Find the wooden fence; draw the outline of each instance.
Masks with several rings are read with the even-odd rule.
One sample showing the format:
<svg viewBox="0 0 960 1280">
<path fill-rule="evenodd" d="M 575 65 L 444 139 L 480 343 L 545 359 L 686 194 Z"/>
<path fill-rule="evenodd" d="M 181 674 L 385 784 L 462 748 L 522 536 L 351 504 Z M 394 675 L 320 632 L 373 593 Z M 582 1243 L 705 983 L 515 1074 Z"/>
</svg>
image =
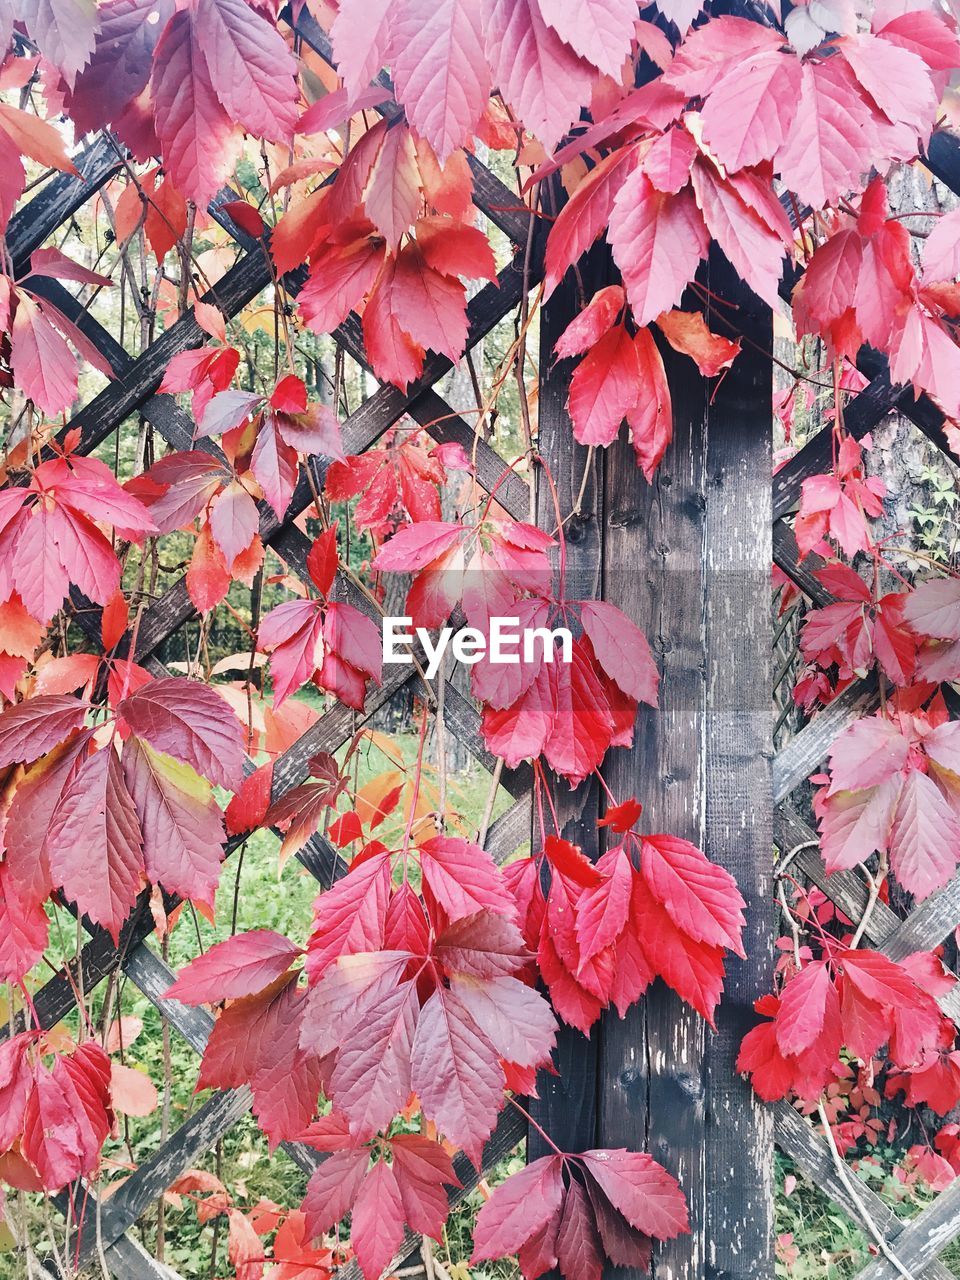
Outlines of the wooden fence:
<svg viewBox="0 0 960 1280">
<path fill-rule="evenodd" d="M 902 1221 L 864 1185 L 853 1198 L 824 1140 L 791 1107 L 763 1108 L 733 1069 L 737 1044 L 753 1021 L 752 1002 L 770 983 L 774 929 L 772 840 L 786 853 L 812 838 L 790 806 L 790 794 L 819 765 L 836 733 L 873 704 L 877 689 L 869 679 L 848 689 L 773 758 L 770 701 L 772 654 L 769 573 L 771 556 L 812 602 L 824 603 L 824 590 L 798 559 L 789 521 L 804 477 L 830 467 L 829 433 L 817 435 L 770 483 L 772 319 L 714 249 L 701 276 L 711 299 L 710 325 L 745 334 L 744 351 L 718 388 L 691 374 L 692 364 L 666 349 L 676 422 L 675 439 L 653 485 L 647 485 L 623 443 L 600 456 L 567 532 L 569 567 L 581 594 L 613 598 L 648 633 L 664 674 L 660 711 L 641 708 L 633 748 L 610 753 L 606 774 L 615 793 L 640 797 L 649 827 L 692 839 L 735 875 L 747 903 L 746 961 L 731 959 L 716 1034 L 659 984 L 623 1021 L 608 1014 L 589 1039 L 565 1031 L 558 1049 L 560 1075 L 543 1077 L 533 1114 L 566 1150 L 601 1145 L 645 1147 L 680 1178 L 691 1205 L 693 1232 L 657 1252 L 655 1274 L 675 1280 L 743 1280 L 772 1275 L 773 1141 L 857 1220 L 872 1217 L 909 1274 L 944 1278 L 936 1253 L 960 1228 L 960 1181 L 911 1223 Z M 38 278 L 30 283 L 76 322 L 109 361 L 116 379 L 72 418 L 88 453 L 139 413 L 172 448 L 218 450 L 210 440 L 193 441 L 194 422 L 158 387 L 171 356 L 205 340 L 190 311 L 133 358 L 60 283 Z M 167 1278 L 176 1274 L 147 1254 L 130 1229 L 180 1173 L 197 1163 L 252 1105 L 246 1088 L 214 1094 L 98 1207 L 107 1264 L 118 1278 Z M 77 987 L 87 992 L 119 969 L 155 1005 L 171 1028 L 200 1054 L 212 1027 L 210 1014 L 163 997 L 173 974 L 147 942 L 155 925 L 145 898 L 127 922 L 118 945 L 93 926 L 73 973 L 50 978 L 33 1001 L 43 1025 L 51 1027 L 72 1011 Z M 503 462 L 434 389 L 451 364 L 434 353 L 408 392 L 381 385 L 342 423 L 346 452 L 360 454 L 406 414 L 439 441 L 455 441 L 476 452 L 478 479 L 489 490 L 502 477 Z M 468 303 L 471 346 L 514 311 L 542 274 L 542 230 L 491 171 L 471 157 L 476 205 L 515 245 L 515 259 Z M 552 363 L 552 344 L 576 308 L 573 294 L 562 286 L 542 311 L 538 448 L 553 472 L 565 512 L 577 499 L 585 464 L 564 409 L 571 362 Z M 100 135 L 75 160 L 81 176 L 52 178 L 13 219 L 7 239 L 16 270 L 122 167 L 114 139 Z M 273 798 L 301 782 L 316 751 L 335 751 L 412 677 L 413 668 L 394 666 L 358 714 L 338 704 L 275 762 Z M 879 905 L 867 929 L 870 941 L 896 958 L 940 942 L 960 920 L 960 876 L 903 920 Z M 846 412 L 847 429 L 862 436 L 892 411 L 903 413 L 943 449 L 942 417 L 929 401 L 892 386 L 883 360 L 865 350 L 861 366 L 872 381 Z M 271 283 L 263 245 L 246 236 L 221 209 L 235 194 L 224 190 L 209 209 L 244 251 L 207 297 L 232 318 Z M 143 613 L 134 657 L 159 677 L 158 647 L 194 614 L 183 578 Z M 490 828 L 486 846 L 502 861 L 532 834 L 530 771 L 502 771 L 512 803 Z M 305 576 L 308 541 L 293 521 L 312 501 L 311 481 L 303 473 L 284 522 L 261 507 L 262 538 L 294 574 Z M 596 785 L 560 792 L 564 833 L 598 856 Z M 851 916 L 863 908 L 864 890 L 849 872 L 826 877 L 816 851 L 805 846 L 794 863 Z M 492 772 L 473 705 L 448 683 L 441 705 L 450 731 Z M 317 834 L 297 856 L 320 883 L 328 884 L 347 869 L 331 845 Z M 520 1116 L 507 1107 L 483 1155 L 486 1172 L 527 1136 Z M 942 132 L 930 144 L 929 165 L 960 192 L 958 143 Z M 512 515 L 526 519 L 531 499 L 525 480 L 513 474 L 498 490 L 497 498 Z M 358 322 L 352 315 L 333 337 L 350 358 L 366 366 Z M 329 61 L 327 38 L 303 7 L 295 25 L 299 37 Z M 98 610 L 76 595 L 74 621 L 99 643 Z M 586 293 L 609 281 L 610 264 L 598 251 L 583 278 Z M 286 1143 L 284 1155 L 308 1172 L 324 1157 L 305 1147 Z M 477 1173 L 461 1156 L 456 1201 L 477 1185 Z M 899 1274 L 882 1255 L 861 1276 L 873 1280 Z M 552 508 L 535 492 L 534 510 L 552 528 Z M 81 1258 L 96 1248 L 89 1229 L 78 1243 Z M 960 1012 L 960 995 L 942 1000 L 951 1016 Z M 322 480 L 325 460 L 313 458 L 313 480 Z M 420 1246 L 409 1236 L 398 1266 Z M 91 1191 L 85 1219 L 92 1224 L 96 1207 Z"/>
</svg>

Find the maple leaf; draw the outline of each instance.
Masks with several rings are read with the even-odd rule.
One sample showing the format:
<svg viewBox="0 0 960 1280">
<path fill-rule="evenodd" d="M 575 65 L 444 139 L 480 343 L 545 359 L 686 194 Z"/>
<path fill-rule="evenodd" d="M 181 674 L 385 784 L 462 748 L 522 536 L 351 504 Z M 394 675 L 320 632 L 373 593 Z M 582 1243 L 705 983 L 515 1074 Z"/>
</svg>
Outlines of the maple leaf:
<svg viewBox="0 0 960 1280">
<path fill-rule="evenodd" d="M 191 766 L 201 775 L 216 784 L 232 790 L 241 776 L 244 745 L 243 727 L 228 705 L 213 689 L 193 681 L 173 677 L 153 681 L 119 704 L 117 713 L 133 734 L 145 740 L 155 750 Z"/>
</svg>

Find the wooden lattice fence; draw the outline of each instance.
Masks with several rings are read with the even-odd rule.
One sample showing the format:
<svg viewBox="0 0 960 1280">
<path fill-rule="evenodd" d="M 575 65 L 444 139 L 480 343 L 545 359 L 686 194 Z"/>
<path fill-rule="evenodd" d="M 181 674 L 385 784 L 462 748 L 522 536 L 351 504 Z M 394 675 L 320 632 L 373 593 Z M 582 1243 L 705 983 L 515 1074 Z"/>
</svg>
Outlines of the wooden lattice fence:
<svg viewBox="0 0 960 1280">
<path fill-rule="evenodd" d="M 654 1265 L 659 1276 L 731 1280 L 772 1274 L 772 1141 L 862 1225 L 878 1227 L 899 1263 L 881 1255 L 862 1274 L 862 1280 L 899 1275 L 946 1277 L 936 1255 L 960 1230 L 960 1182 L 912 1222 L 903 1222 L 864 1185 L 852 1191 L 827 1144 L 792 1107 L 763 1108 L 733 1069 L 736 1047 L 753 1020 L 752 1001 L 769 985 L 774 927 L 771 817 L 776 806 L 775 841 L 787 858 L 852 917 L 862 911 L 867 893 L 853 873 L 825 876 L 812 833 L 790 807 L 790 795 L 817 768 L 838 731 L 875 704 L 878 688 L 869 678 L 848 689 L 773 756 L 769 692 L 776 663 L 773 659 L 768 567 L 772 558 L 813 603 L 828 601 L 808 562 L 800 565 L 789 522 L 803 479 L 830 466 L 829 431 L 820 433 L 779 472 L 770 488 L 772 318 L 715 251 L 703 274 L 714 327 L 732 326 L 749 340 L 730 374 L 714 389 L 665 349 L 676 419 L 675 440 L 654 485 L 647 485 L 622 444 L 598 461 L 565 533 L 578 596 L 609 596 L 649 634 L 665 675 L 660 711 L 642 710 L 632 750 L 614 752 L 607 764 L 611 787 L 644 798 L 649 826 L 690 838 L 735 875 L 748 904 L 745 961 L 731 961 L 716 1035 L 670 992 L 659 986 L 623 1020 L 607 1016 L 589 1040 L 566 1031 L 558 1050 L 560 1076 L 544 1078 L 533 1111 L 565 1150 L 601 1145 L 646 1147 L 680 1178 L 690 1202 L 693 1232 L 661 1250 Z M 150 1257 L 129 1230 L 174 1180 L 203 1157 L 252 1104 L 245 1088 L 214 1094 L 99 1207 L 89 1187 L 61 1196 L 61 1208 L 85 1204 L 77 1256 L 89 1259 L 100 1246 L 116 1277 L 172 1277 L 170 1268 Z M 218 450 L 209 440 L 194 441 L 194 422 L 157 388 L 172 355 L 205 340 L 190 311 L 133 358 L 60 283 L 37 279 L 33 285 L 74 321 L 109 361 L 116 378 L 72 418 L 87 454 L 138 413 L 172 448 Z M 33 998 L 38 1018 L 48 1028 L 69 1014 L 77 997 L 120 969 L 157 1008 L 170 1027 L 200 1054 L 212 1027 L 210 1014 L 163 997 L 174 975 L 147 943 L 155 924 L 144 896 L 115 946 L 106 931 L 94 928 L 72 972 L 53 976 Z M 429 354 L 422 378 L 405 392 L 382 385 L 342 423 L 346 452 L 361 454 L 406 414 L 441 442 L 457 441 L 476 454 L 478 479 L 488 491 L 502 478 L 504 462 L 436 392 L 450 361 Z M 516 248 L 511 263 L 468 303 L 471 346 L 514 310 L 542 275 L 542 229 L 492 172 L 472 156 L 475 203 Z M 55 176 L 13 217 L 7 240 L 17 274 L 27 272 L 31 254 L 123 167 L 114 139 L 101 135 L 75 158 L 81 177 Z M 573 444 L 565 409 L 569 362 L 552 365 L 552 344 L 576 307 L 565 285 L 542 311 L 538 442 L 568 511 L 580 495 L 586 453 Z M 415 674 L 412 667 L 392 667 L 359 716 L 340 704 L 324 714 L 274 765 L 273 798 L 301 782 L 316 751 L 335 751 Z M 895 958 L 936 945 L 960 922 L 960 875 L 903 920 L 879 903 L 866 929 L 869 940 Z M 883 359 L 864 350 L 859 366 L 872 381 L 846 410 L 846 429 L 859 438 L 896 410 L 947 451 L 942 417 L 932 403 L 892 385 Z M 224 190 L 209 209 L 244 251 L 207 297 L 231 318 L 272 283 L 265 248 L 236 227 L 222 209 L 235 195 Z M 142 614 L 133 656 L 155 675 L 165 674 L 156 651 L 194 612 L 182 578 Z M 529 837 L 532 823 L 530 772 L 523 768 L 498 775 L 512 803 L 489 828 L 486 846 L 501 861 Z M 309 542 L 294 521 L 312 502 L 312 481 L 302 473 L 285 521 L 261 507 L 261 535 L 292 573 L 305 576 Z M 561 797 L 564 833 L 597 857 L 598 790 L 590 782 Z M 492 774 L 497 765 L 484 750 L 473 705 L 448 682 L 441 703 L 448 728 Z M 332 845 L 316 834 L 297 856 L 322 886 L 347 870 Z M 521 1116 L 507 1108 L 484 1152 L 484 1173 L 527 1136 Z M 960 143 L 940 132 L 929 146 L 928 165 L 960 194 Z M 516 518 L 526 518 L 532 500 L 524 479 L 513 474 L 497 488 L 497 501 Z M 294 25 L 298 37 L 329 61 L 327 38 L 304 7 Z M 356 316 L 333 335 L 345 354 L 367 368 Z M 76 594 L 74 621 L 98 644 L 98 610 Z M 324 1157 L 301 1145 L 285 1144 L 286 1155 L 308 1172 Z M 478 1172 L 460 1157 L 461 1198 L 477 1185 Z M 550 526 L 553 512 L 539 491 L 532 501 L 542 523 Z M 593 284 L 607 283 L 610 263 L 596 255 Z M 941 1001 L 950 1016 L 960 1015 L 960 995 Z M 409 1236 L 398 1266 L 420 1246 Z M 313 458 L 314 481 L 323 479 L 324 459 Z M 343 599 L 355 590 L 342 579 Z"/>
</svg>

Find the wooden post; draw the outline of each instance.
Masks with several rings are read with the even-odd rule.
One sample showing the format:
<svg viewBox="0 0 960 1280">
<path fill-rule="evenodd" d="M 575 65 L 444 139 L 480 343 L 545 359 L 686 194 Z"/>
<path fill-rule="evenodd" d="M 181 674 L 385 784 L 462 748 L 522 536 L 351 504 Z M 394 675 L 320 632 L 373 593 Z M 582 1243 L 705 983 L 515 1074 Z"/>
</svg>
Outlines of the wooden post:
<svg viewBox="0 0 960 1280">
<path fill-rule="evenodd" d="M 538 451 L 556 486 L 562 519 L 572 511 L 581 488 L 589 451 L 575 442 L 565 404 L 575 360 L 554 361 L 553 348 L 560 334 L 579 309 L 576 283 L 568 276 L 541 311 L 539 365 L 542 372 L 538 397 Z M 578 1151 L 592 1148 L 597 1132 L 598 1027 L 589 1038 L 561 1024 L 555 1059 L 558 1075 L 541 1072 L 538 1078 L 539 1099 L 531 1101 L 531 1112 L 562 1150 Z M 568 598 L 594 598 L 599 596 L 602 546 L 596 463 L 581 498 L 581 511 L 564 525 L 566 544 L 566 587 Z M 563 836 L 581 847 L 593 861 L 598 855 L 599 787 L 591 778 L 572 791 L 564 780 L 553 777 L 551 783 Z M 558 523 L 549 482 L 542 470 L 536 478 L 536 511 L 539 526 L 553 532 Z M 533 1129 L 528 1138 L 528 1161 L 549 1151 Z M 540 834 L 534 813 L 533 850 L 539 849 Z"/>
<path fill-rule="evenodd" d="M 673 395 L 675 437 L 653 485 L 646 484 L 626 443 L 618 443 L 606 456 L 603 492 L 603 591 L 645 630 L 660 661 L 662 680 L 660 710 L 641 708 L 632 751 L 611 751 L 604 772 L 618 800 L 634 793 L 644 803 L 643 830 L 670 832 L 692 840 L 733 873 L 747 902 L 746 961 L 730 958 L 716 1034 L 659 982 L 623 1021 L 610 1012 L 601 1026 L 598 1139 L 607 1146 L 645 1147 L 679 1177 L 690 1204 L 692 1233 L 655 1251 L 654 1274 L 672 1280 L 751 1280 L 772 1275 L 772 1121 L 734 1070 L 737 1045 L 751 1023 L 752 1000 L 769 986 L 772 969 L 772 798 L 770 782 L 769 628 L 771 373 L 771 313 L 737 279 L 716 249 L 702 278 L 717 300 L 706 318 L 714 330 L 751 340 L 719 386 L 702 380 L 688 359 L 664 352 Z"/>
</svg>

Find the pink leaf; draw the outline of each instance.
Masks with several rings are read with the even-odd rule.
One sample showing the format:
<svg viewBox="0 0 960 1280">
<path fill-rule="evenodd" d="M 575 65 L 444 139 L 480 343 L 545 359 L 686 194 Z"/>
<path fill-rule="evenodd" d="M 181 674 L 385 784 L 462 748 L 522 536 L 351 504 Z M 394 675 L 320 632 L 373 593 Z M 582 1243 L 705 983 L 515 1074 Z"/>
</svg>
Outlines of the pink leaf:
<svg viewBox="0 0 960 1280">
<path fill-rule="evenodd" d="M 391 65 L 398 98 L 411 125 L 430 143 L 442 163 L 471 136 L 487 104 L 489 92 L 489 72 L 483 50 L 480 7 L 469 0 L 409 0 L 396 10 L 394 37 L 397 51 Z"/>
<path fill-rule="evenodd" d="M 622 275 L 636 323 L 644 326 L 677 303 L 706 253 L 708 242 L 702 219 L 689 192 L 670 197 L 657 190 L 642 169 L 635 169 L 627 178 L 616 197 L 610 216 L 609 237 L 614 256 Z"/>
<path fill-rule="evenodd" d="M 211 83 L 228 116 L 248 132 L 275 142 L 289 142 L 297 117 L 297 63 L 274 25 L 242 0 L 198 0 L 195 23 L 195 38 L 204 58 Z"/>
<path fill-rule="evenodd" d="M 206 206 L 232 167 L 240 145 L 240 131 L 232 122 L 217 96 L 204 57 L 195 42 L 193 14 L 182 9 L 174 15 L 159 41 L 154 58 L 151 84 L 157 133 L 163 148 L 163 159 L 178 190 L 202 207 Z"/>
<path fill-rule="evenodd" d="M 572 123 L 579 117 L 579 108 L 589 100 L 595 73 L 544 21 L 537 5 L 531 0 L 485 0 L 484 11 L 488 57 L 495 82 L 507 103 L 526 126 L 550 151 L 554 148 Z"/>
</svg>

